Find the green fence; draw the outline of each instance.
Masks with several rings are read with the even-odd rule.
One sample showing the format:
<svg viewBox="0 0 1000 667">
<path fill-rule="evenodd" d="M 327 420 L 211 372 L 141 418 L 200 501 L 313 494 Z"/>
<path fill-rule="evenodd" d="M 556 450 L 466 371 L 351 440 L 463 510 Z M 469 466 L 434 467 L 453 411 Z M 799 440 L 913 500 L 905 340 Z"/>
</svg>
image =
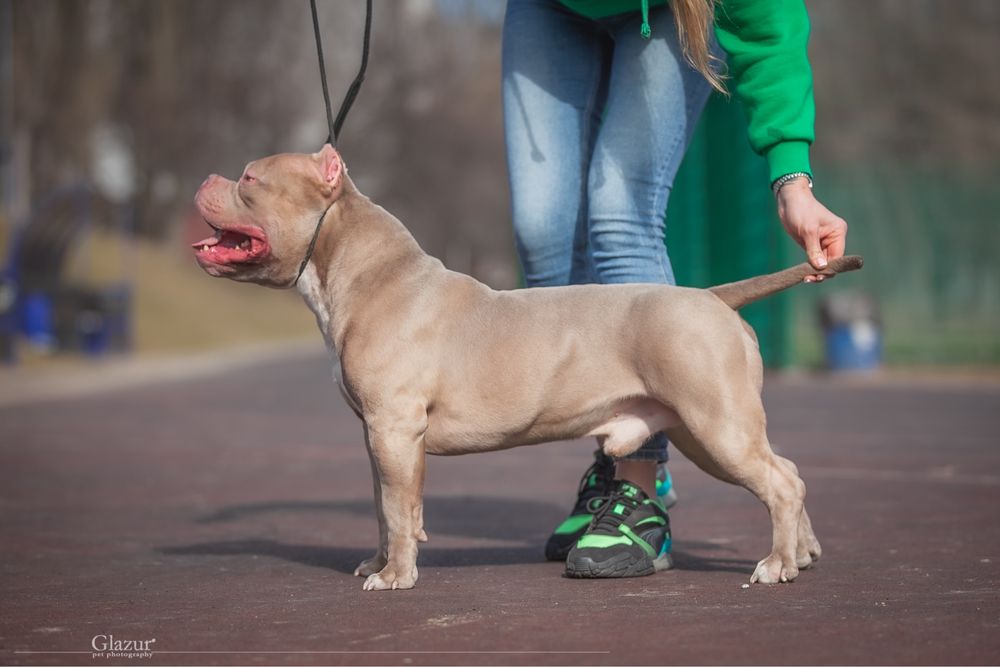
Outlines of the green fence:
<svg viewBox="0 0 1000 667">
<path fill-rule="evenodd" d="M 886 362 L 897 365 L 910 364 L 992 365 L 1000 363 L 1000 191 L 1000 169 L 964 170 L 943 165 L 934 169 L 872 164 L 849 168 L 817 165 L 817 196 L 849 223 L 848 251 L 866 256 L 864 270 L 837 278 L 829 287 L 836 290 L 853 289 L 873 295 L 881 306 L 884 325 Z M 795 290 L 792 295 L 794 307 L 795 359 L 808 364 L 820 360 L 820 350 L 809 332 L 815 329 L 812 316 L 818 294 L 816 290 Z"/>
<path fill-rule="evenodd" d="M 921 169 L 898 164 L 827 165 L 814 160 L 817 198 L 849 222 L 848 252 L 865 255 L 865 269 L 819 285 L 803 286 L 746 308 L 742 313 L 756 329 L 767 366 L 822 364 L 822 344 L 816 316 L 819 299 L 837 290 L 852 290 L 874 295 L 881 308 L 887 364 L 1000 364 L 1000 185 L 1000 164 L 988 169 L 960 169 L 946 165 Z M 773 199 L 768 189 L 766 163 L 749 149 L 742 110 L 738 104 L 715 95 L 709 102 L 677 178 L 667 214 L 666 240 L 679 284 L 703 287 L 776 270 L 804 260 L 804 253 L 787 237 L 777 220 Z"/>
<path fill-rule="evenodd" d="M 666 242 L 679 285 L 705 287 L 779 270 L 798 257 L 789 254 L 769 189 L 766 162 L 749 149 L 743 111 L 738 104 L 715 94 L 707 104 L 675 182 L 666 217 Z M 757 332 L 765 363 L 770 366 L 785 366 L 792 362 L 788 294 L 782 294 L 745 308 L 742 313 Z"/>
</svg>

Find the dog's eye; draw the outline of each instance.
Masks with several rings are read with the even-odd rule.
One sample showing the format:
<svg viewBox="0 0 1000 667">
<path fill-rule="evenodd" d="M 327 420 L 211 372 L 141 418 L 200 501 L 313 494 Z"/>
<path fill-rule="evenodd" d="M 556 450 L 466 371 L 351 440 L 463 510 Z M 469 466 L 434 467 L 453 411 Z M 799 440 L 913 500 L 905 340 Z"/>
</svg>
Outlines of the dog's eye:
<svg viewBox="0 0 1000 667">
<path fill-rule="evenodd" d="M 244 182 L 248 183 L 252 183 L 256 181 L 257 179 L 249 174 L 245 174 L 243 178 Z"/>
</svg>

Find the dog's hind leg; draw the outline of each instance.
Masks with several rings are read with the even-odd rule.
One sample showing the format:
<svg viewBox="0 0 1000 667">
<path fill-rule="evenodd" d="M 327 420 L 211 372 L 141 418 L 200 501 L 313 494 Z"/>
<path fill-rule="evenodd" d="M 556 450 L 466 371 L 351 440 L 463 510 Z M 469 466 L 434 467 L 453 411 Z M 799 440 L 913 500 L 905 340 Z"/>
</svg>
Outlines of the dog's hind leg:
<svg viewBox="0 0 1000 667">
<path fill-rule="evenodd" d="M 800 523 L 804 508 L 805 486 L 799 477 L 779 462 L 765 441 L 768 456 L 756 460 L 745 468 L 746 487 L 760 499 L 768 509 L 772 519 L 773 539 L 772 551 L 767 557 L 759 562 L 751 578 L 751 582 L 772 583 L 791 581 L 795 579 L 799 570 L 797 555 Z"/>
<path fill-rule="evenodd" d="M 776 583 L 794 580 L 798 573 L 797 554 L 801 519 L 803 515 L 805 487 L 792 466 L 774 454 L 765 434 L 763 408 L 758 397 L 747 398 L 745 394 L 737 401 L 719 400 L 720 405 L 701 402 L 677 408 L 686 427 L 671 429 L 669 433 L 678 448 L 699 467 L 718 478 L 747 488 L 766 506 L 771 517 L 773 542 L 771 554 L 759 562 L 751 578 L 751 582 Z M 720 424 L 719 415 L 726 415 L 726 419 Z"/>
<path fill-rule="evenodd" d="M 813 530 L 809 516 L 804 504 L 799 521 L 798 528 L 798 540 L 796 554 L 796 562 L 800 569 L 805 569 L 820 558 L 822 551 L 820 544 Z M 778 461 L 790 469 L 795 476 L 799 476 L 798 468 L 791 460 L 777 456 Z"/>
</svg>

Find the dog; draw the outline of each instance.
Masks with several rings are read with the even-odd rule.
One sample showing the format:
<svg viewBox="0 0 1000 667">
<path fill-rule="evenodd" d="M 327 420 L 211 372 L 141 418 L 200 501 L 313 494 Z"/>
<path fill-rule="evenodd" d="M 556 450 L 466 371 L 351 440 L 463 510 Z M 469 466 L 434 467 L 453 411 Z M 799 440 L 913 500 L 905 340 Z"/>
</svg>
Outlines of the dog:
<svg viewBox="0 0 1000 667">
<path fill-rule="evenodd" d="M 425 454 L 458 455 L 595 435 L 606 454 L 619 458 L 631 453 L 653 434 L 664 430 L 677 448 L 700 468 L 720 480 L 745 487 L 767 506 L 773 525 L 773 550 L 756 565 L 750 582 L 789 582 L 821 556 L 821 549 L 804 506 L 805 488 L 794 463 L 773 453 L 767 438 L 761 394 L 763 371 L 755 333 L 737 312 L 740 307 L 818 275 L 828 276 L 862 267 L 860 256 L 838 257 L 820 272 L 805 263 L 777 273 L 707 289 L 648 284 L 582 285 L 497 291 L 425 254 L 400 221 L 358 191 L 337 151 L 327 145 L 316 154 L 280 154 L 250 162 L 237 182 L 211 174 L 199 188 L 194 203 L 215 234 L 194 245 L 196 261 L 209 275 L 278 288 L 296 287 L 314 314 L 329 350 L 339 358 L 341 393 L 362 421 L 372 470 L 380 541 L 376 553 L 356 568 L 365 590 L 408 589 L 416 585 L 418 542 L 425 541 L 422 506 Z"/>
</svg>

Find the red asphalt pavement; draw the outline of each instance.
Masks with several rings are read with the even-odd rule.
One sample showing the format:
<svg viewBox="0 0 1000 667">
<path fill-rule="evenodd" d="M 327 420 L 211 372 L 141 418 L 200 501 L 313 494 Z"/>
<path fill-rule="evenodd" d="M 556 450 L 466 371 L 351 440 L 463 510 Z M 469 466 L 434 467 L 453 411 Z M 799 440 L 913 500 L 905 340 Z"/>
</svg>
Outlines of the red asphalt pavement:
<svg viewBox="0 0 1000 667">
<path fill-rule="evenodd" d="M 741 587 L 771 544 L 766 510 L 745 491 L 714 481 L 676 454 L 671 466 L 681 499 L 672 514 L 677 569 L 654 576 L 627 580 L 580 581 L 563 578 L 561 565 L 542 560 L 543 541 L 571 504 L 579 476 L 591 458 L 591 442 L 560 443 L 489 454 L 429 459 L 425 517 L 430 540 L 419 553 L 420 581 L 414 591 L 364 592 L 351 570 L 373 551 L 376 535 L 368 467 L 359 425 L 333 387 L 326 362 L 320 356 L 243 368 L 196 380 L 167 382 L 97 395 L 0 408 L 0 662 L 7 664 L 769 664 L 996 664 L 1000 659 L 1000 388 L 864 384 L 834 379 L 769 377 L 765 394 L 772 443 L 800 466 L 824 558 L 791 585 Z M 139 642 L 154 639 L 152 657 L 92 655 L 95 636 Z"/>
</svg>

